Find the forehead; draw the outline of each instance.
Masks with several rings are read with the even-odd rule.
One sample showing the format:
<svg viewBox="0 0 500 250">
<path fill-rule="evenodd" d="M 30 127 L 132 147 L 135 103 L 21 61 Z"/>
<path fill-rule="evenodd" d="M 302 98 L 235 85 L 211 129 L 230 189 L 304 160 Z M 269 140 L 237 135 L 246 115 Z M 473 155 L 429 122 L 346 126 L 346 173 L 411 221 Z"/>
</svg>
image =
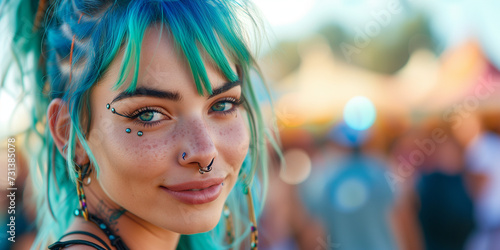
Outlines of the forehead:
<svg viewBox="0 0 500 250">
<path fill-rule="evenodd" d="M 176 47 L 171 33 L 165 27 L 163 28 L 157 24 L 149 27 L 145 30 L 140 53 L 140 63 L 142 68 L 147 67 L 155 66 L 155 64 L 161 63 L 164 68 L 167 69 L 174 67 L 184 66 L 188 66 L 187 59 L 182 54 L 179 48 Z"/>
<path fill-rule="evenodd" d="M 140 53 L 140 59 L 139 76 L 137 85 L 140 86 L 148 85 L 150 87 L 157 87 L 170 83 L 169 85 L 179 82 L 193 82 L 193 76 L 186 58 L 176 46 L 171 34 L 164 28 L 162 29 L 157 26 L 150 26 L 145 32 Z M 208 73 L 214 70 L 207 64 L 205 67 Z"/>
<path fill-rule="evenodd" d="M 192 72 L 189 63 L 181 49 L 175 43 L 172 35 L 169 31 L 167 27 L 156 24 L 149 27 L 145 30 L 141 45 L 140 51 L 134 51 L 139 57 L 139 66 L 137 86 L 143 86 L 161 88 L 168 86 L 173 87 L 179 83 L 185 83 L 189 82 L 189 88 L 196 89 Z M 125 58 L 123 49 L 113 60 L 101 81 L 111 89 L 116 83 L 120 73 L 123 62 L 127 60 L 136 60 L 129 58 Z M 204 67 L 210 80 L 212 87 L 216 87 L 226 81 L 226 78 L 212 61 L 205 51 L 198 46 L 200 54 L 204 63 Z M 135 68 L 131 66 L 127 80 L 117 89 L 123 91 L 128 88 L 133 78 Z M 230 67 L 236 72 L 236 66 L 225 53 L 225 56 L 230 63 Z M 135 61 L 130 64 L 135 65 Z"/>
</svg>

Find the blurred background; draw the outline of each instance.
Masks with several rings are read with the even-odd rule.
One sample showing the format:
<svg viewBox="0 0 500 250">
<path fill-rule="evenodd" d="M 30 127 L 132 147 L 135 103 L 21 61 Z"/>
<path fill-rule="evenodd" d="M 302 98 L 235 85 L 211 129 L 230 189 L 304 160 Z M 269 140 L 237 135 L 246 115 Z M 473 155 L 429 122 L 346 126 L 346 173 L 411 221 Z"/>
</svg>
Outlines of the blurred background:
<svg viewBox="0 0 500 250">
<path fill-rule="evenodd" d="M 285 165 L 281 166 L 277 156 L 272 162 L 271 179 L 265 213 L 261 220 L 259 238 L 262 249 L 500 249 L 500 46 L 500 31 L 495 24 L 500 22 L 500 1 L 445 0 L 439 1 L 415 0 L 254 0 L 264 18 L 266 39 L 257 50 L 260 64 L 275 103 L 267 108 L 274 112 L 282 143 Z"/>
<path fill-rule="evenodd" d="M 262 101 L 269 114 L 274 113 L 275 117 L 269 124 L 275 123 L 279 131 L 285 164 L 281 164 L 277 155 L 270 160 L 270 182 L 265 210 L 259 225 L 259 248 L 272 250 L 291 249 L 361 249 L 500 249 L 500 58 L 499 1 L 447 0 L 254 0 L 263 20 L 260 29 L 265 39 L 256 43 L 255 51 L 273 100 L 271 106 L 263 96 Z M 22 131 L 22 127 L 8 127 L 13 124 L 23 124 L 21 114 L 13 120 L 7 119 L 13 111 L 22 114 L 23 104 L 15 111 L 10 109 L 17 101 L 7 93 L 1 92 L 0 131 Z M 29 221 L 33 220 L 33 208 L 25 208 L 26 238 L 31 239 Z M 0 203 L 7 204 L 6 195 L 1 195 Z M 26 175 L 21 161 L 20 176 Z"/>
</svg>

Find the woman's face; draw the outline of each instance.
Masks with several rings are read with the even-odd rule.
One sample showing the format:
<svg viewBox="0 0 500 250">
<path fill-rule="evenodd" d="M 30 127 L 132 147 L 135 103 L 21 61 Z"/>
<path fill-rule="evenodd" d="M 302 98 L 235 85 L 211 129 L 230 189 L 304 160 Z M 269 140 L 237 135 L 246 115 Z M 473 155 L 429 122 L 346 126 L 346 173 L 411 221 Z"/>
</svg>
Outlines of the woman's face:
<svg viewBox="0 0 500 250">
<path fill-rule="evenodd" d="M 184 234 L 198 233 L 210 230 L 218 223 L 224 203 L 235 183 L 242 163 L 247 153 L 249 145 L 248 127 L 242 114 L 243 110 L 238 103 L 241 97 L 241 86 L 230 82 L 216 69 L 206 62 L 205 66 L 213 89 L 215 95 L 200 96 L 196 89 L 191 71 L 185 58 L 177 54 L 171 36 L 165 31 L 160 37 L 159 29 L 152 27 L 146 31 L 142 46 L 137 91 L 131 94 L 124 94 L 124 88 L 117 90 L 112 89 L 117 80 L 121 63 L 121 56 L 117 56 L 111 65 L 109 70 L 91 93 L 92 122 L 88 142 L 100 168 L 99 183 L 103 190 L 112 201 L 125 209 L 138 219 L 165 229 Z M 212 172 L 200 174 L 199 167 L 207 167 L 212 162 Z M 106 109 L 109 102 L 111 109 Z M 112 113 L 113 107 L 117 113 Z M 142 136 L 137 135 L 140 130 Z"/>
</svg>

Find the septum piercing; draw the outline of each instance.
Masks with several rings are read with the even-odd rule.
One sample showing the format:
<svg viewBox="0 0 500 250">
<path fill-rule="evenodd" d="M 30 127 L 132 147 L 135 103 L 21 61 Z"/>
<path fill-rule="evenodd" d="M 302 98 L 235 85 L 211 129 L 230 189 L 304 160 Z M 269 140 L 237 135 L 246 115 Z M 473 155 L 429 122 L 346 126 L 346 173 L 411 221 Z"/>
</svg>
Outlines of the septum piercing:
<svg viewBox="0 0 500 250">
<path fill-rule="evenodd" d="M 204 174 L 206 172 L 210 172 L 212 170 L 212 166 L 214 159 L 215 158 L 213 158 L 209 165 L 207 167 L 203 168 L 201 166 L 199 162 L 198 161 L 199 168 L 199 172 L 200 174 Z"/>
<path fill-rule="evenodd" d="M 205 172 L 210 172 L 212 170 L 212 166 L 214 159 L 213 157 L 210 163 L 207 167 L 203 168 L 199 162 L 197 162 L 199 167 L 199 173 L 202 174 L 207 173 Z M 187 156 L 186 152 L 183 152 L 182 155 L 182 159 L 185 160 L 186 154 Z"/>
<path fill-rule="evenodd" d="M 112 108 L 111 107 L 109 103 L 106 104 L 106 109 L 110 110 L 109 109 L 111 108 L 111 111 L 112 113 L 123 117 L 130 118 L 129 116 L 121 114 L 117 112 L 116 112 L 115 108 Z M 126 128 L 125 131 L 127 133 L 131 133 L 131 129 L 130 128 Z M 138 131 L 137 134 L 138 136 L 142 136 L 143 134 L 143 132 L 142 131 Z"/>
</svg>

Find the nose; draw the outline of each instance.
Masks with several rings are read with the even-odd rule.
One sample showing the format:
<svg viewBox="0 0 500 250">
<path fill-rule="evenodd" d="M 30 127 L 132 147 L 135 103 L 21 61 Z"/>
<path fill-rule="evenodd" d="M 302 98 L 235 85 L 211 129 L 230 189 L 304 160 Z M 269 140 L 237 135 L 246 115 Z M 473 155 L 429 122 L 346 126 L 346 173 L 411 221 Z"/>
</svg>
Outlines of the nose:
<svg viewBox="0 0 500 250">
<path fill-rule="evenodd" d="M 188 167 L 196 167 L 197 171 L 200 168 L 205 168 L 208 166 L 212 167 L 216 161 L 215 159 L 218 155 L 218 152 L 209 129 L 205 123 L 201 120 L 192 120 L 182 125 L 182 134 L 186 135 L 182 139 L 178 154 L 178 160 L 180 165 Z"/>
</svg>

